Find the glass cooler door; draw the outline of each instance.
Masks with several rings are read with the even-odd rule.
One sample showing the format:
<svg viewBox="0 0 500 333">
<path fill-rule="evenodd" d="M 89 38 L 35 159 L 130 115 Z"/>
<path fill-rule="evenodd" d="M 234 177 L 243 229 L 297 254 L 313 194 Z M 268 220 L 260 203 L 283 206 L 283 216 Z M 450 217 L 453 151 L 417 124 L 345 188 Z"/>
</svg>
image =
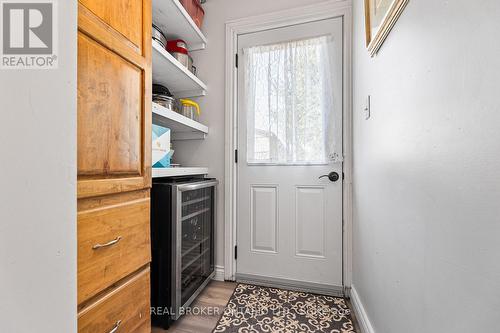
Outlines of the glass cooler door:
<svg viewBox="0 0 500 333">
<path fill-rule="evenodd" d="M 179 247 L 181 260 L 180 274 L 181 304 L 186 304 L 194 294 L 214 272 L 214 253 L 213 248 L 215 209 L 215 186 L 191 190 L 181 191 L 180 223 L 181 243 Z"/>
</svg>

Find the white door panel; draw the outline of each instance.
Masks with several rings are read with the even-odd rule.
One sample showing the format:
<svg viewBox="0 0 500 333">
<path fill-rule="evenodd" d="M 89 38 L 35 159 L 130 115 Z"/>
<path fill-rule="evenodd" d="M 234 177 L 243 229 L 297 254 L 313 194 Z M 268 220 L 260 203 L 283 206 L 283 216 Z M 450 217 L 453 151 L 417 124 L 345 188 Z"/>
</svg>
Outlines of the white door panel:
<svg viewBox="0 0 500 333">
<path fill-rule="evenodd" d="M 340 287 L 342 282 L 342 158 L 321 160 L 317 156 L 342 156 L 342 84 L 343 24 L 341 18 L 331 19 L 239 36 L 238 41 L 239 64 L 238 77 L 238 149 L 239 153 L 237 195 L 237 243 L 238 247 L 237 274 L 282 279 Z M 261 73 L 249 74 L 254 63 L 244 57 L 254 47 L 281 47 L 290 41 L 290 52 L 294 52 L 292 61 L 300 62 L 299 55 L 305 53 L 307 67 L 297 66 L 298 70 L 283 75 L 305 76 L 281 82 L 272 79 L 280 76 L 279 71 L 290 66 L 288 59 L 270 53 L 269 57 L 275 57 L 278 62 L 269 61 L 269 69 L 264 70 L 269 80 L 252 86 L 248 84 L 250 74 L 258 78 Z M 294 49 L 291 40 L 314 44 L 317 37 L 327 36 L 332 42 L 331 52 L 327 53 L 330 72 L 323 75 L 331 77 L 331 89 L 327 91 L 334 102 L 329 104 L 327 118 L 322 94 L 310 94 L 311 84 L 323 78 L 311 66 L 319 66 L 314 48 L 306 51 Z M 341 179 L 335 182 L 319 177 L 337 171 Z M 272 89 L 285 89 L 278 94 L 262 92 L 273 86 L 284 86 Z M 307 89 L 296 88 L 297 81 L 309 85 Z M 257 60 L 266 61 L 267 53 L 262 53 Z M 262 97 L 274 98 L 280 102 L 267 101 Z M 317 126 L 317 133 L 311 133 L 311 126 Z M 262 121 L 263 106 L 268 109 Z M 307 68 L 303 74 L 299 73 L 300 68 Z M 321 89 L 327 86 L 321 80 Z M 301 99 L 307 106 L 304 111 Z M 308 140 L 305 145 L 301 142 L 304 138 Z M 297 100 L 297 94 L 303 94 Z"/>
<path fill-rule="evenodd" d="M 250 210 L 251 218 L 250 216 L 251 226 L 250 234 L 251 240 L 251 252 L 277 253 L 278 237 L 278 187 L 271 185 L 263 186 L 255 185 L 251 185 Z"/>
<path fill-rule="evenodd" d="M 301 256 L 326 259 L 326 229 L 327 219 L 325 187 L 297 186 L 295 196 L 295 225 L 296 247 L 295 251 L 297 256 Z"/>
</svg>

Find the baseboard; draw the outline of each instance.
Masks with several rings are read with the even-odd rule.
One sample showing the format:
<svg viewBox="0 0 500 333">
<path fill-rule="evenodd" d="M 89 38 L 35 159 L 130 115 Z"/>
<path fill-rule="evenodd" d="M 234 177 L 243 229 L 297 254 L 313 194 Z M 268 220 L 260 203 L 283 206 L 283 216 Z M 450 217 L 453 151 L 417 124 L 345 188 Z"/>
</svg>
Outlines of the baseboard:
<svg viewBox="0 0 500 333">
<path fill-rule="evenodd" d="M 225 281 L 224 272 L 224 266 L 215 266 L 215 275 L 213 279 L 213 280 L 220 281 Z"/>
<path fill-rule="evenodd" d="M 353 307 L 353 311 L 354 311 L 362 332 L 360 333 L 376 333 L 368 317 L 364 307 L 355 288 L 354 284 L 351 288 L 350 293 L 351 302 Z"/>
<path fill-rule="evenodd" d="M 253 284 L 267 287 L 301 291 L 325 295 L 329 295 L 337 297 L 343 297 L 344 295 L 342 287 L 333 286 L 315 283 L 298 281 L 291 280 L 279 278 L 268 277 L 264 277 L 248 274 L 236 273 L 236 281 L 242 283 Z"/>
</svg>

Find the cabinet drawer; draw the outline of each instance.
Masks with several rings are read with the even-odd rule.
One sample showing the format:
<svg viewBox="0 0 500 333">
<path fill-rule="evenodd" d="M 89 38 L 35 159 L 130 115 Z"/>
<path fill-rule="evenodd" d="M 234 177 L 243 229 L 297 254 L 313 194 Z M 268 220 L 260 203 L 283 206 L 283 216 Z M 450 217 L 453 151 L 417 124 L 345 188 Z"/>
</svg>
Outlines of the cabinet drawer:
<svg viewBox="0 0 500 333">
<path fill-rule="evenodd" d="M 150 314 L 150 274 L 149 267 L 140 273 L 130 278 L 124 283 L 81 311 L 78 315 L 78 333 L 110 333 L 115 327 L 119 326 L 116 332 L 143 333 L 151 333 Z"/>
<path fill-rule="evenodd" d="M 151 261 L 150 238 L 150 205 L 149 192 L 139 192 L 139 194 L 132 194 L 112 196 L 102 199 L 91 199 L 79 203 L 78 222 L 78 303 L 80 304 L 145 265 Z"/>
</svg>

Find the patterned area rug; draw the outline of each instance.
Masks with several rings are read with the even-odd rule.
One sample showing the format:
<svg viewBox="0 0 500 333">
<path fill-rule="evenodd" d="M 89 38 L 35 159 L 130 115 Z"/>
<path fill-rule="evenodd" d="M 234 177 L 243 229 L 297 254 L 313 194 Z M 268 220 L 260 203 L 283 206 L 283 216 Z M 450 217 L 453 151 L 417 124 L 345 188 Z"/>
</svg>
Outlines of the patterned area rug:
<svg viewBox="0 0 500 333">
<path fill-rule="evenodd" d="M 344 299 L 328 296 L 243 284 L 238 284 L 222 316 L 213 332 L 240 333 L 260 333 L 264 332 L 275 333 L 318 332 L 341 333 L 355 333 L 350 311 Z"/>
</svg>

